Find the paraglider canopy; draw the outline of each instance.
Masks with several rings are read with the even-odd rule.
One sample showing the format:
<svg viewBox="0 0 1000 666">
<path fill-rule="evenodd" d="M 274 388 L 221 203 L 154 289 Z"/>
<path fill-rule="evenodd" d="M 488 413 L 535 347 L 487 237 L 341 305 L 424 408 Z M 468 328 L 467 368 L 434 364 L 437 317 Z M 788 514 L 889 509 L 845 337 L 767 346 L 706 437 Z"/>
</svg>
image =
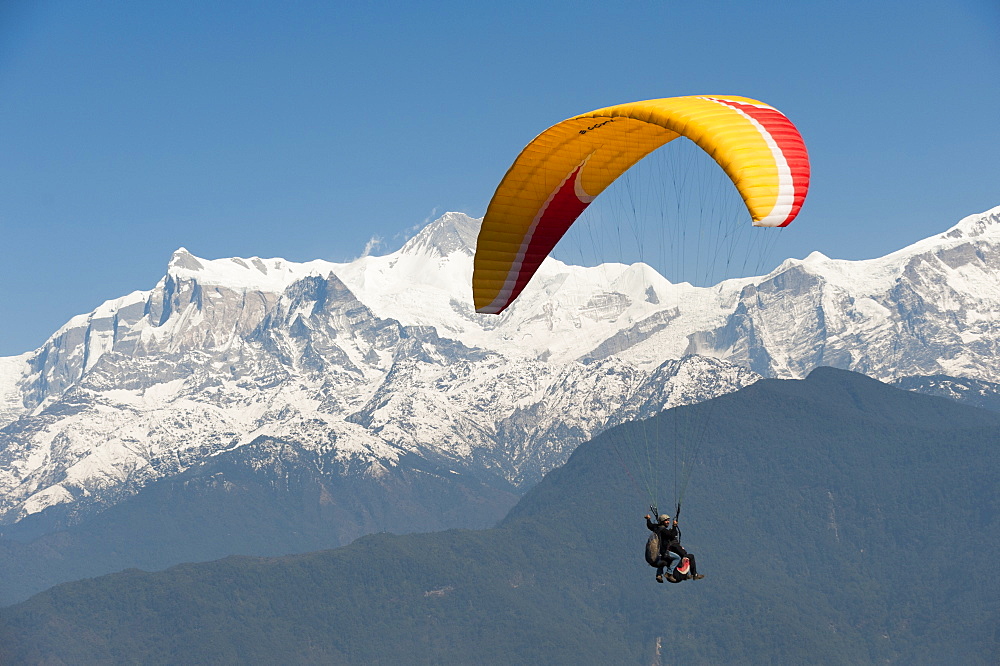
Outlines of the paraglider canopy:
<svg viewBox="0 0 1000 666">
<path fill-rule="evenodd" d="M 570 118 L 545 130 L 522 150 L 493 195 L 480 231 L 474 263 L 473 294 L 476 312 L 498 314 L 514 301 L 558 241 L 589 204 L 619 176 L 651 152 L 682 135 L 695 143 L 719 164 L 740 193 L 755 226 L 786 227 L 799 212 L 809 186 L 809 161 L 800 133 L 785 116 L 771 106 L 749 98 L 729 96 L 687 96 L 643 101 L 608 107 Z"/>
</svg>

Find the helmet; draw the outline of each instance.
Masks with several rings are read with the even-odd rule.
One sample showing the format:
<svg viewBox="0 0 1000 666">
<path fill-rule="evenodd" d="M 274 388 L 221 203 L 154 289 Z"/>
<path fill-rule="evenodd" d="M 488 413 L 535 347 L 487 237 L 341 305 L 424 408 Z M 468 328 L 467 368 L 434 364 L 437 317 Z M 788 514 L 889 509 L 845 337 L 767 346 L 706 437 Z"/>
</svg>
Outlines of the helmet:
<svg viewBox="0 0 1000 666">
<path fill-rule="evenodd" d="M 670 516 L 666 514 L 661 514 L 659 517 L 659 521 L 662 523 L 668 522 L 670 520 Z"/>
</svg>

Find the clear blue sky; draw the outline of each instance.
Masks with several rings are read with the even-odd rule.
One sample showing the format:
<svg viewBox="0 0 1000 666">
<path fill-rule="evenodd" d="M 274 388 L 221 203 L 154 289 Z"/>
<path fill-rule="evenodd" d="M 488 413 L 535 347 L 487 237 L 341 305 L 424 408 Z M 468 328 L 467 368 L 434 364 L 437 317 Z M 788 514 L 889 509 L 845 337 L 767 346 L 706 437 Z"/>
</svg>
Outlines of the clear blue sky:
<svg viewBox="0 0 1000 666">
<path fill-rule="evenodd" d="M 790 2 L 635 0 L 631 2 L 272 2 L 196 0 L 105 2 L 4 0 L 0 13 L 0 356 L 32 350 L 72 315 L 89 311 L 104 300 L 156 284 L 172 251 L 181 245 L 203 257 L 251 256 L 343 260 L 357 256 L 375 235 L 391 250 L 417 225 L 447 209 L 482 215 L 496 184 L 522 146 L 542 129 L 566 117 L 618 102 L 699 93 L 738 94 L 765 100 L 792 117 L 807 141 L 814 169 L 810 196 L 784 243 L 785 255 L 802 257 L 815 249 L 838 259 L 876 257 L 943 230 L 960 218 L 1000 204 L 1000 3 L 995 0 Z"/>
</svg>

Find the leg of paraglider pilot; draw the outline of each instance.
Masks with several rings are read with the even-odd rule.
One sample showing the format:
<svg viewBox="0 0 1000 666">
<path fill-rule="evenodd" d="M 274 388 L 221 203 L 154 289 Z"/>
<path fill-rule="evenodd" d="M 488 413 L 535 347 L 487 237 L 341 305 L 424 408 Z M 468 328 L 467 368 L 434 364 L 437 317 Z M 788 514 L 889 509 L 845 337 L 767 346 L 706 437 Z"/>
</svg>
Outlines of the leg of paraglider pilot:
<svg viewBox="0 0 1000 666">
<path fill-rule="evenodd" d="M 665 562 L 661 557 L 657 562 L 658 565 L 656 575 L 656 580 L 659 584 L 663 582 L 663 573 Z"/>
<path fill-rule="evenodd" d="M 680 555 L 672 551 L 668 551 L 666 555 L 670 558 L 670 562 L 667 569 L 667 574 L 671 576 L 678 565 L 679 565 L 682 559 Z"/>
</svg>

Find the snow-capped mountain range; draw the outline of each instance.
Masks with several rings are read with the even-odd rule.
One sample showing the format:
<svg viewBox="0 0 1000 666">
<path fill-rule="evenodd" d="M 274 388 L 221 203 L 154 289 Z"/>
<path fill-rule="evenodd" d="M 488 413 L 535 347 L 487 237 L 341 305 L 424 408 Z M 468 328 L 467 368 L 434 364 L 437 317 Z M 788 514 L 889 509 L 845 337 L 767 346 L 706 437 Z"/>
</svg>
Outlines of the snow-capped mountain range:
<svg viewBox="0 0 1000 666">
<path fill-rule="evenodd" d="M 803 260 L 788 259 L 766 276 L 729 280 L 709 288 L 670 283 L 645 264 L 577 267 L 549 258 L 517 302 L 500 316 L 475 314 L 471 301 L 472 258 L 479 221 L 458 213 L 446 213 L 393 253 L 341 264 L 252 258 L 204 260 L 180 248 L 171 258 L 166 274 L 152 290 L 133 292 L 68 321 L 37 351 L 0 361 L 0 524 L 11 524 L 49 508 L 62 512 L 64 524 L 121 500 L 154 480 L 177 475 L 198 462 L 273 437 L 317 454 L 329 473 L 377 479 L 414 456 L 435 462 L 447 474 L 478 474 L 524 487 L 565 460 L 578 444 L 614 424 L 738 389 L 764 377 L 800 378 L 820 364 L 852 369 L 889 382 L 907 376 L 940 375 L 1000 383 L 1000 207 L 963 220 L 944 233 L 875 260 L 843 262 L 815 253 Z"/>
</svg>

